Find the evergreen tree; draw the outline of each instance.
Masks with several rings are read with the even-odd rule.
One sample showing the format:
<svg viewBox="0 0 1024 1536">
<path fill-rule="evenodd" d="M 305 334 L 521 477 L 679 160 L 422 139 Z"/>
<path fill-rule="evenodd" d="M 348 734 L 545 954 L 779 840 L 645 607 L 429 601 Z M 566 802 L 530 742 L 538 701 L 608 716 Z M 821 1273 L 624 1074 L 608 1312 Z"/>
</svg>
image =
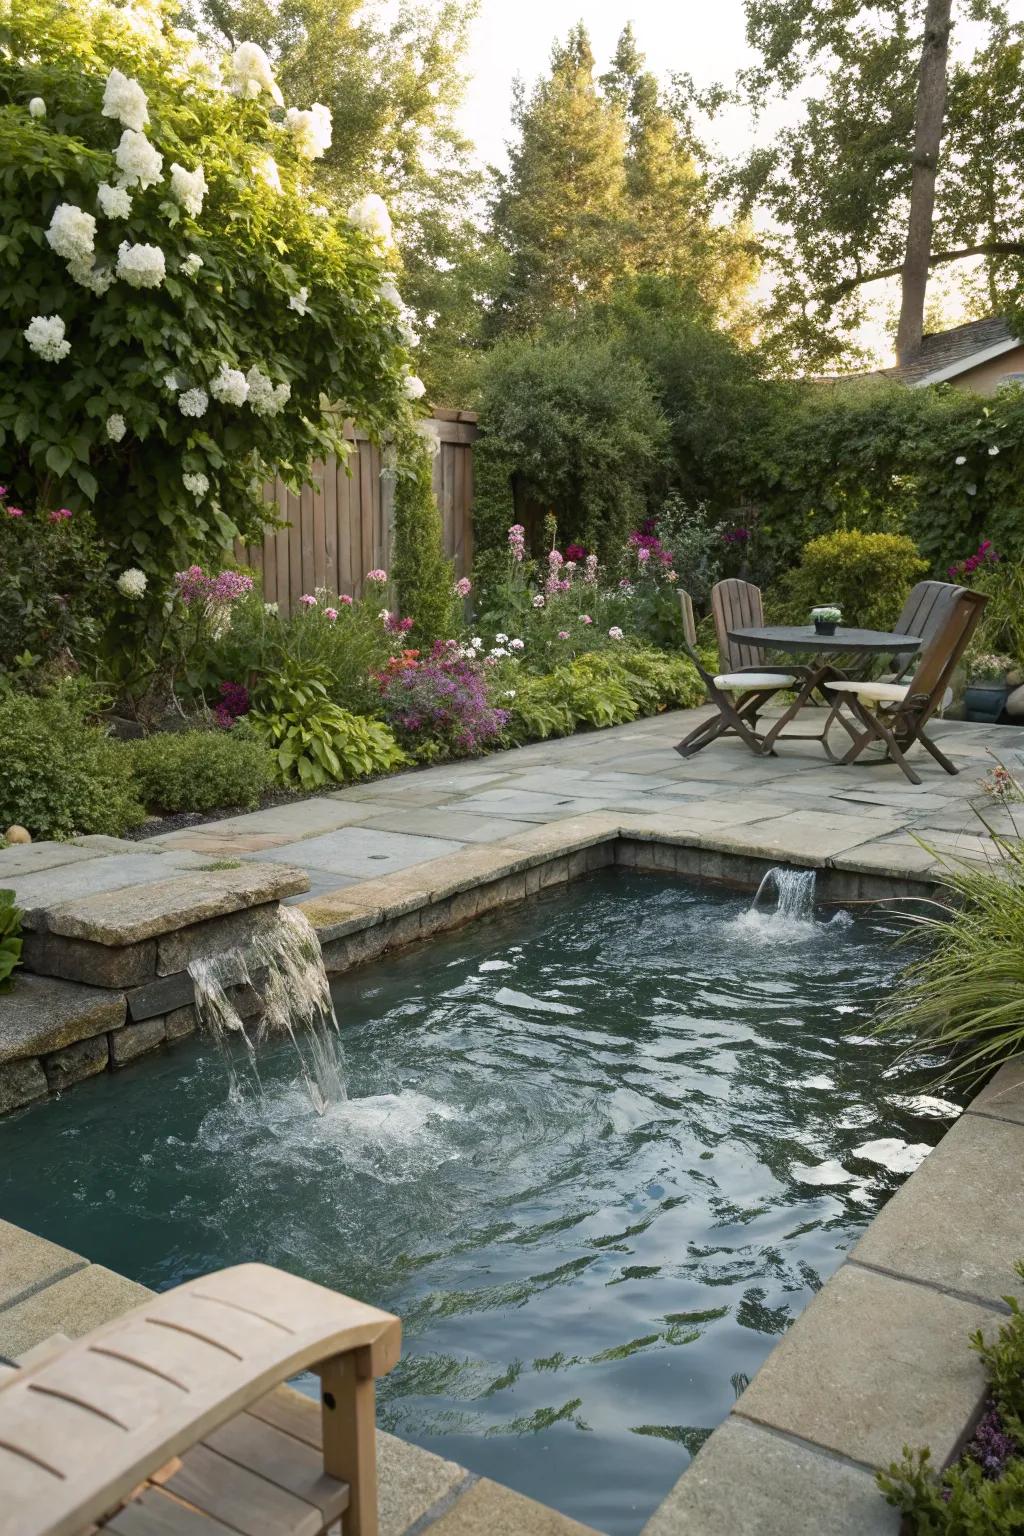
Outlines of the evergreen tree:
<svg viewBox="0 0 1024 1536">
<path fill-rule="evenodd" d="M 437 640 L 450 637 L 458 629 L 453 564 L 444 554 L 442 521 L 433 490 L 431 457 L 423 447 L 398 477 L 395 490 L 391 575 L 400 614 L 415 620 L 410 640 L 421 652 L 428 653 Z"/>
</svg>

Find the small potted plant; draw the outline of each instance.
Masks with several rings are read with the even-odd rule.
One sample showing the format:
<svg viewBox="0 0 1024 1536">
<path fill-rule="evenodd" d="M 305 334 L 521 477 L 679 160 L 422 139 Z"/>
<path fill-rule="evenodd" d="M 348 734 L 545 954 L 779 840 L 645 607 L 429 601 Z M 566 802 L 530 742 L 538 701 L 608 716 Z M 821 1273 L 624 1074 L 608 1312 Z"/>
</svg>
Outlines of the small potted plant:
<svg viewBox="0 0 1024 1536">
<path fill-rule="evenodd" d="M 966 664 L 968 682 L 964 697 L 964 716 L 967 721 L 993 723 L 998 720 L 1004 709 L 1009 691 L 1006 675 L 1013 665 L 1012 657 L 985 653 L 974 653 L 968 656 Z"/>
<path fill-rule="evenodd" d="M 834 635 L 837 627 L 842 617 L 841 610 L 836 606 L 832 605 L 816 606 L 810 611 L 816 634 L 829 636 Z"/>
</svg>

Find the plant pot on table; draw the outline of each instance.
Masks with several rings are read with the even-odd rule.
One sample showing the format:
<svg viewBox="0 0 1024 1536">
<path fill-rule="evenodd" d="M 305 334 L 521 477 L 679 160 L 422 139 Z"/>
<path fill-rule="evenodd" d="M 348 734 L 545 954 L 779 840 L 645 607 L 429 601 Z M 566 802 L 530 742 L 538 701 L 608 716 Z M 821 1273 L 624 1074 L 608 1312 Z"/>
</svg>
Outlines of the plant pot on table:
<svg viewBox="0 0 1024 1536">
<path fill-rule="evenodd" d="M 814 627 L 817 635 L 826 636 L 831 636 L 835 635 L 837 628 L 837 621 L 814 620 Z"/>
</svg>

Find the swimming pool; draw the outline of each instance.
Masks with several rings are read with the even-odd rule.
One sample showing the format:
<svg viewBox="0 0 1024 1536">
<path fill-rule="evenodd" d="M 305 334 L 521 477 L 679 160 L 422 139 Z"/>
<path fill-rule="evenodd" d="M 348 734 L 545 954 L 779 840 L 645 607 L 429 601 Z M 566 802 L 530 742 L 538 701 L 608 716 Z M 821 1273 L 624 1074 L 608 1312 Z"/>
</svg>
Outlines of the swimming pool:
<svg viewBox="0 0 1024 1536">
<path fill-rule="evenodd" d="M 335 985 L 349 1100 L 313 1114 L 288 1043 L 267 1045 L 258 1061 L 263 1093 L 230 1097 L 222 1057 L 198 1040 L 0 1122 L 0 1214 L 156 1288 L 238 1260 L 261 1258 L 400 1313 L 406 1331 L 402 1362 L 381 1384 L 381 1425 L 618 1536 L 635 1534 L 778 1339 L 886 1199 L 960 1110 L 922 1090 L 926 1073 L 893 1065 L 896 1048 L 868 1036 L 873 1005 L 892 975 L 896 926 L 886 914 L 765 917 L 740 898 L 677 881 L 610 872 L 347 977 Z"/>
</svg>

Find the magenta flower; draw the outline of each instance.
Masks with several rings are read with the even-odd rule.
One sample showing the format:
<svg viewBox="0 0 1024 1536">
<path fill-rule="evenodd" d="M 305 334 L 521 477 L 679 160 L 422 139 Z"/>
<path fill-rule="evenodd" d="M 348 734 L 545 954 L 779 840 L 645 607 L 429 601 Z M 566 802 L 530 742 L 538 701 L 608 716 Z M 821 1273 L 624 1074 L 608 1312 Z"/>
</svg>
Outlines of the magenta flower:
<svg viewBox="0 0 1024 1536">
<path fill-rule="evenodd" d="M 455 584 L 454 590 L 456 595 L 462 598 L 467 597 L 472 589 L 472 583 L 468 577 L 461 577 Z"/>
<path fill-rule="evenodd" d="M 63 521 L 70 520 L 73 515 L 71 510 L 67 508 L 61 508 L 50 512 L 48 520 L 52 523 L 57 523 Z"/>
<path fill-rule="evenodd" d="M 346 606 L 351 606 L 353 603 L 353 597 L 347 594 L 341 594 L 339 598 L 340 603 Z"/>
<path fill-rule="evenodd" d="M 577 563 L 585 558 L 587 553 L 584 547 L 578 544 L 571 544 L 567 546 L 565 554 L 567 561 L 571 561 Z"/>
<path fill-rule="evenodd" d="M 12 507 L 7 507 L 8 516 L 15 518 L 21 518 L 24 514 L 22 508 Z"/>
<path fill-rule="evenodd" d="M 367 581 L 384 585 L 387 581 L 387 571 L 377 568 L 367 572 Z"/>
<path fill-rule="evenodd" d="M 336 621 L 338 617 L 338 610 L 332 607 L 329 607 L 324 609 L 324 617 L 330 622 Z"/>
<path fill-rule="evenodd" d="M 301 604 L 308 608 L 315 607 L 317 601 L 315 596 L 311 594 L 302 594 L 299 600 Z"/>
</svg>

